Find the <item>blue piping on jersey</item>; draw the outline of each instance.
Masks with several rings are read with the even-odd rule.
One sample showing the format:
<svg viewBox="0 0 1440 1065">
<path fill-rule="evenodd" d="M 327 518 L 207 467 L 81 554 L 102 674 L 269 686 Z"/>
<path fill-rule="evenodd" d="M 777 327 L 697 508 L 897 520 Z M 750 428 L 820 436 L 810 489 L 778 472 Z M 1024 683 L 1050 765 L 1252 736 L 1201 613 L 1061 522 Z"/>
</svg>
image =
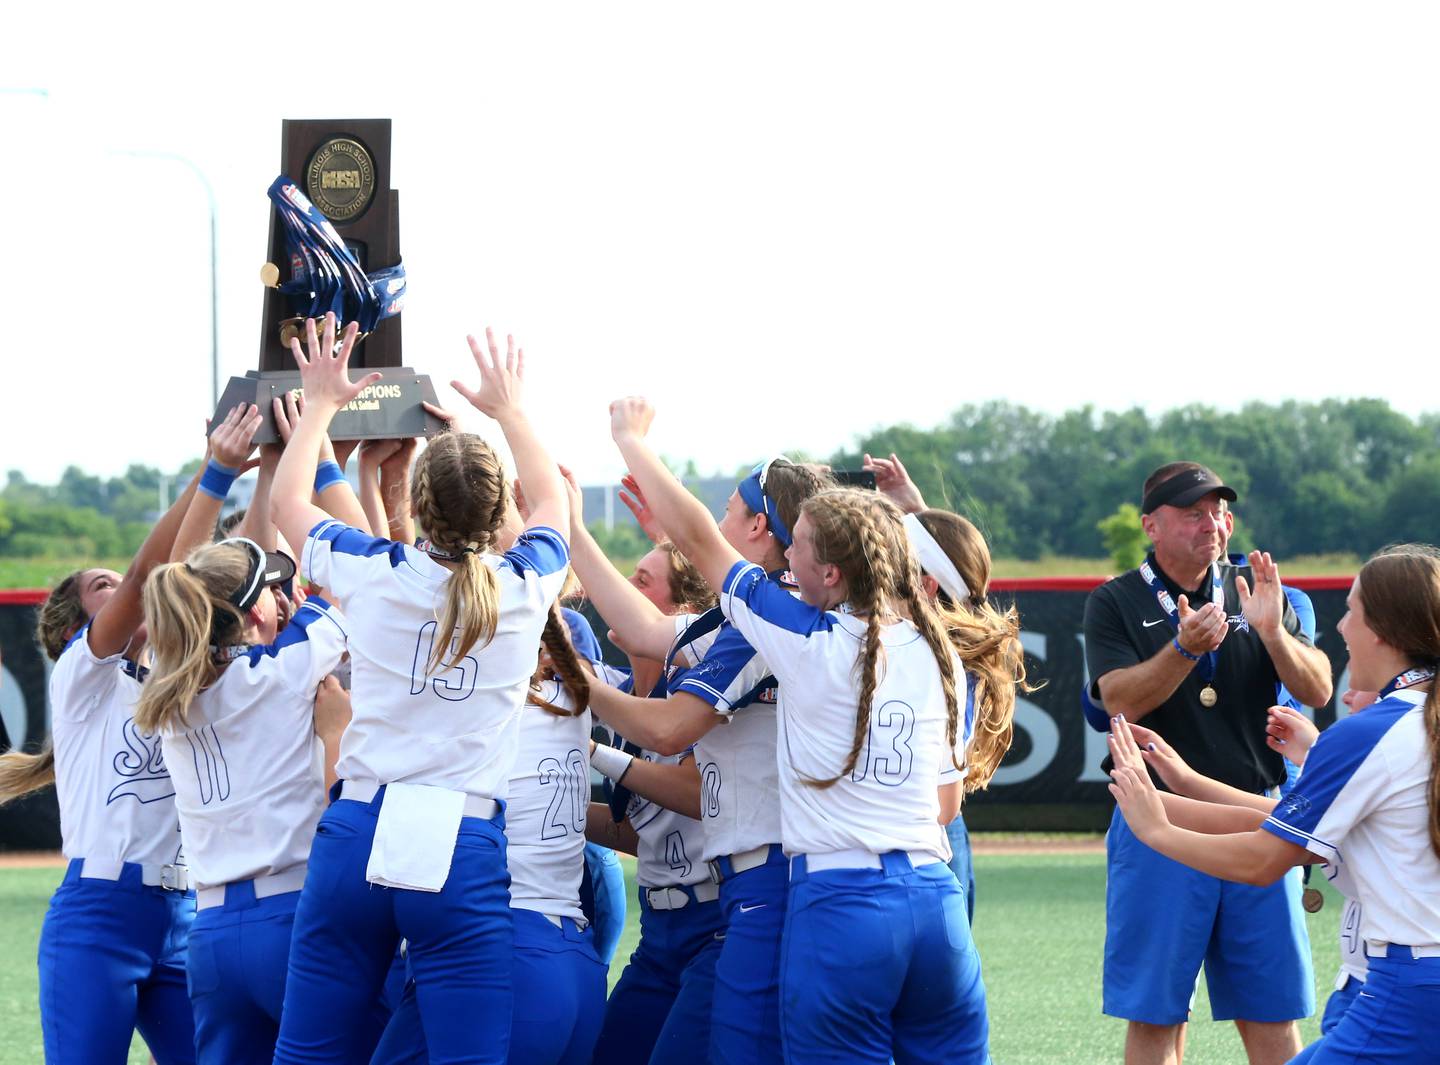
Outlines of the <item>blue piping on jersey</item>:
<svg viewBox="0 0 1440 1065">
<path fill-rule="evenodd" d="M 341 633 L 342 637 L 349 637 L 331 612 L 331 606 L 321 597 L 312 596 L 298 609 L 283 632 L 269 645 L 251 647 L 246 653 L 251 668 L 256 667 L 265 657 L 276 658 L 280 651 L 308 640 L 308 627 L 321 618 L 331 621 Z"/>
</svg>

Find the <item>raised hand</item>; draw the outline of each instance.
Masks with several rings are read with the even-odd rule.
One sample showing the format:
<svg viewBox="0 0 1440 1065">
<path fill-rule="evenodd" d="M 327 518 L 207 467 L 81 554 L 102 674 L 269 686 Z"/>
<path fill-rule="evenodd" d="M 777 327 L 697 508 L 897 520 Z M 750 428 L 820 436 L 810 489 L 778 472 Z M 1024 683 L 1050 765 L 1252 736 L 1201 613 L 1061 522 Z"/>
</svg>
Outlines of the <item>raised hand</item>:
<svg viewBox="0 0 1440 1065">
<path fill-rule="evenodd" d="M 1277 705 L 1267 710 L 1266 743 L 1270 748 L 1282 754 L 1295 765 L 1303 765 L 1307 754 L 1319 734 L 1319 729 L 1307 717 L 1290 707 Z"/>
<path fill-rule="evenodd" d="M 1278 567 L 1267 552 L 1253 551 L 1248 558 L 1255 580 L 1253 593 L 1249 584 L 1243 576 L 1236 577 L 1236 588 L 1242 614 L 1252 627 L 1262 635 L 1273 634 L 1279 630 L 1283 619 L 1285 599 L 1278 572 Z"/>
<path fill-rule="evenodd" d="M 910 477 L 903 463 L 894 452 L 887 458 L 876 458 L 867 453 L 863 457 L 863 469 L 875 473 L 877 490 L 889 498 L 906 513 L 917 513 L 927 508 L 918 488 Z"/>
<path fill-rule="evenodd" d="M 647 434 L 655 416 L 655 411 L 643 397 L 632 396 L 614 400 L 610 406 L 612 438 L 618 440 L 623 436 L 642 438 Z"/>
<path fill-rule="evenodd" d="M 559 471 L 564 482 L 569 504 L 572 529 L 584 528 L 583 505 L 583 493 L 572 470 L 562 464 L 557 464 Z"/>
<path fill-rule="evenodd" d="M 1140 725 L 1127 722 L 1128 729 L 1138 747 L 1144 763 L 1153 769 L 1170 790 L 1179 794 L 1189 794 L 1194 772 L 1178 753 L 1157 733 Z"/>
<path fill-rule="evenodd" d="M 487 350 L 482 348 L 473 336 L 466 337 L 480 376 L 479 389 L 472 390 L 458 380 L 451 382 L 453 388 L 480 412 L 498 421 L 503 421 L 507 414 L 523 411 L 524 349 L 517 349 L 513 336 L 507 335 L 507 350 L 505 356 L 501 358 L 492 330 L 487 327 L 485 335 Z"/>
<path fill-rule="evenodd" d="M 284 444 L 288 444 L 306 408 L 305 394 L 291 390 L 272 399 L 272 416 L 279 436 Z M 328 435 L 322 435 L 318 462 L 336 461 L 335 451 Z"/>
<path fill-rule="evenodd" d="M 425 411 L 444 423 L 446 431 L 458 431 L 458 416 L 444 408 L 426 401 L 422 401 L 422 406 Z"/>
<path fill-rule="evenodd" d="M 211 456 L 219 464 L 232 469 L 241 469 L 254 452 L 253 438 L 263 420 L 256 405 L 239 404 L 231 410 L 218 426 L 211 433 L 209 439 Z"/>
<path fill-rule="evenodd" d="M 401 439 L 367 439 L 360 443 L 359 453 L 362 467 L 371 467 L 377 471 L 384 461 L 388 461 L 399 449 L 402 443 Z"/>
<path fill-rule="evenodd" d="M 1179 621 L 1178 641 L 1190 654 L 1199 655 L 1218 649 L 1229 631 L 1228 617 L 1222 605 L 1211 602 L 1206 603 L 1198 610 L 1191 610 L 1188 597 L 1182 594 L 1176 602 Z"/>
<path fill-rule="evenodd" d="M 665 539 L 664 533 L 648 504 L 635 478 L 627 472 L 622 478 L 622 488 L 618 495 L 624 505 L 630 510 L 648 539 L 653 543 L 659 543 Z"/>
<path fill-rule="evenodd" d="M 303 351 L 298 338 L 291 338 L 290 346 L 300 372 L 307 402 L 332 407 L 337 410 L 351 401 L 363 390 L 381 379 L 382 374 L 375 372 L 365 374 L 359 381 L 351 381 L 348 372 L 349 359 L 358 334 L 358 322 L 347 324 L 337 349 L 336 342 L 336 322 L 333 313 L 327 313 L 318 333 L 314 319 L 307 319 L 305 325 L 306 346 Z"/>
</svg>

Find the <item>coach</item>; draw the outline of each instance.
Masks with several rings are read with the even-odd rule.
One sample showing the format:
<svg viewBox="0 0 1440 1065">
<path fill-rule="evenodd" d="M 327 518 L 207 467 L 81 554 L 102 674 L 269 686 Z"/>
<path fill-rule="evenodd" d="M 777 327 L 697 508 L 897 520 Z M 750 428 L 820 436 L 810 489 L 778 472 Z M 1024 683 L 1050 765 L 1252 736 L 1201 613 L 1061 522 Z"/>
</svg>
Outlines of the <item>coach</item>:
<svg viewBox="0 0 1440 1065">
<path fill-rule="evenodd" d="M 1332 692 L 1328 660 L 1302 633 L 1268 555 L 1251 554 L 1254 586 L 1222 553 L 1234 524 L 1227 504 L 1237 497 L 1213 472 L 1191 461 L 1162 465 L 1143 484 L 1142 525 L 1153 546 L 1143 565 L 1097 588 L 1087 600 L 1084 626 L 1087 663 L 1106 711 L 1153 728 L 1197 771 L 1253 793 L 1273 789 L 1285 779 L 1284 760 L 1265 743 L 1266 709 L 1275 701 L 1277 680 L 1310 707 L 1327 704 Z M 1214 1019 L 1235 1019 L 1251 1065 L 1286 1062 L 1302 1048 L 1295 1020 L 1314 1012 L 1313 979 L 1297 869 L 1273 887 L 1259 888 L 1218 880 L 1167 859 L 1136 840 L 1117 808 L 1107 838 L 1107 923 L 1103 986 L 1104 1013 L 1128 1020 L 1125 1065 L 1176 1062 L 1182 1057 L 1185 1030 L 1198 972 L 1204 963 Z"/>
</svg>

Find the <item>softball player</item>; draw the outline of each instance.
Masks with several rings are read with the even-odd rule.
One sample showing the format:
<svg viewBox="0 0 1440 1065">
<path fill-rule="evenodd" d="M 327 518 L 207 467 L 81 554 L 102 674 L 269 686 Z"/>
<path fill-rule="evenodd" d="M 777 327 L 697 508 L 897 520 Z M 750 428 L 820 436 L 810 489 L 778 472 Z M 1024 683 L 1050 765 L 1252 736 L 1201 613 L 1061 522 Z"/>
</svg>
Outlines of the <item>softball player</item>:
<svg viewBox="0 0 1440 1065">
<path fill-rule="evenodd" d="M 546 627 L 544 652 L 563 678 L 537 675 L 521 718 L 518 753 L 509 785 L 505 829 L 512 915 L 515 924 L 514 999 L 509 1058 L 514 1065 L 588 1065 L 604 1012 L 607 971 L 593 949 L 593 934 L 582 913 L 579 896 L 590 782 L 588 749 L 591 717 L 585 707 L 589 685 L 559 620 L 553 619 Z M 406 1065 L 430 1060 L 412 982 L 372 1059 L 372 1065 Z"/>
<path fill-rule="evenodd" d="M 323 747 L 313 728 L 315 692 L 321 680 L 337 666 L 345 650 L 344 619 L 319 596 L 309 597 L 277 638 L 277 611 L 272 589 L 294 576 L 293 562 L 246 539 L 233 539 L 198 549 L 184 562 L 161 567 L 151 578 L 143 596 L 154 664 L 135 715 L 142 731 L 159 733 L 173 784 L 198 911 L 190 936 L 187 965 L 198 1061 L 218 1065 L 267 1064 L 274 1056 L 295 910 L 316 825 L 324 804 Z"/>
<path fill-rule="evenodd" d="M 776 680 L 764 660 L 717 608 L 694 620 L 666 651 L 667 695 L 663 709 L 617 692 L 597 692 L 592 702 L 597 714 L 631 739 L 669 754 L 693 746 L 700 775 L 700 808 L 704 829 L 704 859 L 719 887 L 726 931 L 714 959 L 714 995 L 710 1004 L 710 1057 L 717 1063 L 779 1061 L 779 947 L 787 894 L 784 854 L 780 845 L 778 768 L 774 758 L 776 738 Z M 831 482 L 819 470 L 777 459 L 759 466 L 737 485 L 718 528 L 729 544 L 782 580 L 789 528 L 803 500 Z M 653 649 L 654 634 L 669 635 L 639 604 L 627 604 L 618 576 L 598 554 L 577 549 L 577 567 L 622 643 Z"/>
<path fill-rule="evenodd" d="M 134 718 L 145 670 L 136 663 L 144 645 L 141 591 L 153 568 L 165 561 L 200 479 L 199 473 L 151 532 L 124 577 L 98 568 L 72 574 L 58 585 L 41 608 L 37 635 L 54 665 L 48 684 L 53 750 L 36 756 L 9 754 L 0 759 L 0 802 L 54 781 L 61 818 L 62 851 L 70 862 L 46 912 L 39 943 L 40 1008 L 46 1060 L 53 1065 L 104 1065 L 124 1063 L 136 1028 L 159 1065 L 178 1065 L 195 1061 L 193 1020 L 185 982 L 184 950 L 195 906 L 182 853 L 174 796 L 159 737 L 137 728 Z"/>
<path fill-rule="evenodd" d="M 1318 1065 L 1342 1062 L 1433 1062 L 1433 1018 L 1440 1005 L 1440 907 L 1434 888 L 1440 881 L 1440 759 L 1440 700 L 1433 682 L 1440 655 L 1440 553 L 1431 547 L 1408 545 L 1383 551 L 1363 567 L 1347 599 L 1348 612 L 1338 626 L 1349 650 L 1351 682 L 1361 690 L 1379 690 L 1379 699 L 1364 712 L 1338 721 L 1316 739 L 1294 788 L 1268 814 L 1248 811 L 1249 824 L 1184 805 L 1186 800 L 1160 795 L 1152 785 L 1135 734 L 1124 720 L 1117 720 L 1110 743 L 1117 759 L 1111 789 L 1136 836 L 1161 853 L 1212 875 L 1252 883 L 1271 883 L 1295 865 L 1318 861 L 1347 870 L 1361 907 L 1359 931 L 1369 963 L 1366 983 L 1334 1028 L 1293 1060 Z M 1278 574 L 1259 574 L 1255 594 L 1279 595 Z"/>
<path fill-rule="evenodd" d="M 514 941 L 505 858 L 503 803 L 517 748 L 519 723 L 541 633 L 566 573 L 568 513 L 564 485 L 532 429 L 522 407 L 523 356 L 511 346 L 503 358 L 487 331 L 488 353 L 470 339 L 482 383 L 479 393 L 455 386 L 476 408 L 501 423 L 530 503 L 530 521 L 514 546 L 502 556 L 488 550 L 506 515 L 508 488 L 496 454 L 477 437 L 449 432 L 435 437 L 415 465 L 411 496 L 416 519 L 430 539 L 426 551 L 369 536 L 333 521 L 310 503 L 312 472 L 321 438 L 334 414 L 380 375 L 350 381 L 345 370 L 356 333 L 352 323 L 337 350 L 332 319 L 327 317 L 322 335 L 307 321 L 307 354 L 293 346 L 308 403 L 276 471 L 271 510 L 286 539 L 304 545 L 301 570 L 345 604 L 352 669 L 352 720 L 341 741 L 338 796 L 320 820 L 299 905 L 275 1062 L 366 1061 L 373 1050 L 357 1030 L 382 986 L 400 937 L 408 941 L 408 960 L 429 1052 L 435 1059 L 501 1063 L 508 1057 Z"/>
<path fill-rule="evenodd" d="M 965 678 L 936 615 L 926 600 L 894 505 L 869 491 L 825 491 L 803 504 L 788 558 L 803 601 L 798 601 L 735 551 L 716 530 L 702 504 L 685 491 L 642 440 L 654 414 L 641 399 L 612 403 L 612 434 L 665 530 L 707 579 L 721 586 L 721 605 L 727 617 L 774 669 L 780 682 L 778 745 L 782 843 L 791 861 L 789 902 L 781 966 L 782 1026 L 786 1061 L 985 1061 L 988 1029 L 979 965 L 958 885 L 946 865 L 936 782 L 944 762 L 961 765 L 960 711 Z"/>
</svg>

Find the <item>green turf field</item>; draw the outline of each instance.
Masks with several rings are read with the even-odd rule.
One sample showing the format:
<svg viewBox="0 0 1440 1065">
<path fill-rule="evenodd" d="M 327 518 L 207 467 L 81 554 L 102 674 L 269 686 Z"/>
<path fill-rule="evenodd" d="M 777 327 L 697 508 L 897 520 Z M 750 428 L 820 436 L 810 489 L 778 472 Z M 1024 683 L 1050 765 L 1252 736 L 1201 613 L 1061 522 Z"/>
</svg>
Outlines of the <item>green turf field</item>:
<svg viewBox="0 0 1440 1065">
<path fill-rule="evenodd" d="M 1104 863 L 1101 855 L 1022 854 L 984 855 L 977 859 L 976 933 L 989 995 L 993 1057 L 997 1065 L 1087 1065 L 1120 1060 L 1124 1023 L 1100 1016 L 1100 969 L 1103 934 Z M 35 947 L 47 897 L 61 875 L 59 868 L 0 870 L 0 1033 L 0 1065 L 31 1065 L 42 1060 L 36 998 Z M 1187 1046 L 1187 1060 L 1202 1065 L 1243 1065 L 1245 1058 L 1233 1026 L 1210 1023 L 1203 981 Z M 1327 906 L 1309 920 L 1315 963 L 1318 1002 L 1324 1005 L 1337 965 L 1338 897 L 1326 887 Z M 637 911 L 632 890 L 628 926 L 610 973 L 614 983 L 637 937 Z M 1307 1043 L 1318 1035 L 1318 1020 L 1304 1022 L 1303 1033 Z M 141 1051 L 132 1051 L 131 1061 L 143 1064 L 149 1058 Z M 633 863 L 627 861 L 627 874 L 633 878 Z"/>
</svg>

